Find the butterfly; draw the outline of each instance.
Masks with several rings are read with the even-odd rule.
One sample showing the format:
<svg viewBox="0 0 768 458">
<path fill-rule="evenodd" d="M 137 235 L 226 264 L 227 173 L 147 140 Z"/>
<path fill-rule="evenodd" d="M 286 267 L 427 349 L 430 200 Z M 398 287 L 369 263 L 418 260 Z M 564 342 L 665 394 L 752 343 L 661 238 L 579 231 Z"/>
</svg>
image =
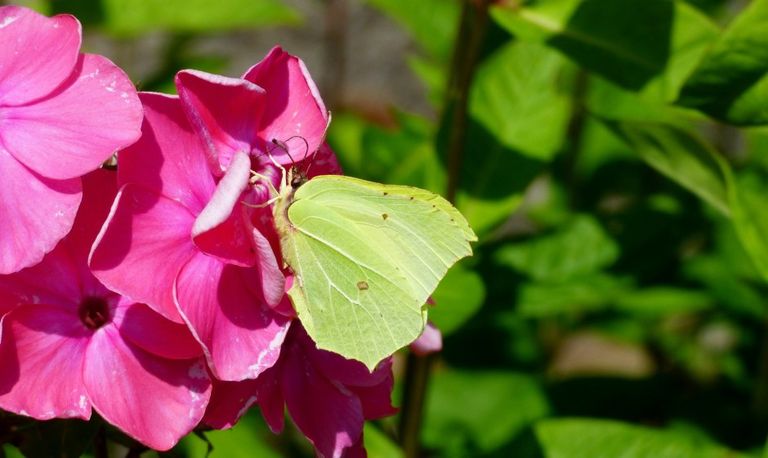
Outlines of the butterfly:
<svg viewBox="0 0 768 458">
<path fill-rule="evenodd" d="M 478 239 L 464 217 L 448 201 L 434 193 L 414 187 L 381 184 L 341 175 L 321 175 L 306 179 L 294 168 L 286 169 L 273 208 L 274 219 L 285 264 L 294 273 L 294 280 L 288 294 L 301 322 L 318 347 L 360 361 L 372 371 L 380 361 L 417 338 L 423 330 L 427 319 L 426 302 L 450 267 L 460 259 L 472 254 L 470 243 Z"/>
</svg>

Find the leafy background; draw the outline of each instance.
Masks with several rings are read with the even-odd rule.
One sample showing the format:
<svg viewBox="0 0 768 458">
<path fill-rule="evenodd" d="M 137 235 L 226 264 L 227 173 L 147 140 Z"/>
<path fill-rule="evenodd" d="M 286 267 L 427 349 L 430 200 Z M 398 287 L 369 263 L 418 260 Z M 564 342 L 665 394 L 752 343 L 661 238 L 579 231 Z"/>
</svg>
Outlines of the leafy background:
<svg viewBox="0 0 768 458">
<path fill-rule="evenodd" d="M 398 417 L 366 425 L 365 438 L 370 456 L 593 457 L 764 457 L 768 413 L 768 0 L 501 0 L 351 0 L 42 0 L 19 2 L 48 13 L 73 12 L 86 25 L 86 50 L 104 53 L 124 68 L 142 90 L 173 91 L 172 75 L 182 67 L 239 75 L 277 42 L 307 61 L 334 116 L 329 138 L 347 174 L 382 182 L 416 185 L 451 196 L 480 236 L 475 255 L 452 270 L 436 292 L 431 318 L 445 333 L 445 351 L 426 362 L 398 354 L 396 402 L 415 388 L 408 375 L 419 365 L 429 368 L 418 447 L 398 445 Z M 311 456 L 311 449 L 294 429 L 274 438 L 255 411 L 231 431 L 191 435 L 166 456 L 212 456 Z M 89 452 L 95 426 L 79 422 L 26 423 L 0 416 L 1 456 L 74 456 Z"/>
</svg>

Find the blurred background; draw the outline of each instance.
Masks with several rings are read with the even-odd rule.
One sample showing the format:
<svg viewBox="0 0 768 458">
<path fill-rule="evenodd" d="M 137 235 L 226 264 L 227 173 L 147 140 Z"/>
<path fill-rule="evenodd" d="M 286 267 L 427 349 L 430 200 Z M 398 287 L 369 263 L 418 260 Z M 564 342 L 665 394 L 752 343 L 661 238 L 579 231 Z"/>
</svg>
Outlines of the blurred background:
<svg viewBox="0 0 768 458">
<path fill-rule="evenodd" d="M 239 77 L 277 43 L 304 60 L 334 116 L 328 138 L 348 175 L 384 182 L 415 185 L 439 192 L 456 202 L 480 237 L 475 256 L 452 269 L 435 294 L 431 319 L 444 333 L 444 351 L 427 359 L 397 354 L 395 404 L 403 406 L 403 416 L 366 425 L 365 440 L 370 456 L 521 457 L 762 457 L 768 423 L 768 128 L 768 11 L 764 0 L 538 0 L 41 0 L 15 2 L 47 13 L 72 12 L 85 24 L 85 51 L 102 53 L 124 68 L 140 90 L 174 92 L 173 75 L 183 67 Z M 294 429 L 273 437 L 255 410 L 232 431 L 192 435 L 165 456 L 205 457 L 210 440 L 213 457 L 311 456 L 311 448 Z M 35 428 L 71 428 L 70 437 L 85 426 L 52 422 Z M 46 456 L 48 444 L 28 444 L 25 453 Z M 4 445 L 6 456 L 17 456 L 17 449 Z"/>
</svg>

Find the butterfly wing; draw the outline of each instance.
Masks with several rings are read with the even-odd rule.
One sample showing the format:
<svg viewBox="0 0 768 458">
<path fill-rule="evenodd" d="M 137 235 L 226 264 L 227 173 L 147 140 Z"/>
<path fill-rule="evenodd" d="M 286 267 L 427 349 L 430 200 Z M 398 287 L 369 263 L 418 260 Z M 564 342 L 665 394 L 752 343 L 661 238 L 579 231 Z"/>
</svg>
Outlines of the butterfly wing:
<svg viewBox="0 0 768 458">
<path fill-rule="evenodd" d="M 477 239 L 461 214 L 444 199 L 430 192 L 412 187 L 384 185 L 343 176 L 320 176 L 312 179 L 297 190 L 287 212 L 291 227 L 283 238 L 283 255 L 297 277 L 289 294 L 303 324 L 318 346 L 361 361 L 371 368 L 388 355 L 416 339 L 423 329 L 426 319 L 425 303 L 452 264 L 471 253 L 469 242 Z"/>
</svg>

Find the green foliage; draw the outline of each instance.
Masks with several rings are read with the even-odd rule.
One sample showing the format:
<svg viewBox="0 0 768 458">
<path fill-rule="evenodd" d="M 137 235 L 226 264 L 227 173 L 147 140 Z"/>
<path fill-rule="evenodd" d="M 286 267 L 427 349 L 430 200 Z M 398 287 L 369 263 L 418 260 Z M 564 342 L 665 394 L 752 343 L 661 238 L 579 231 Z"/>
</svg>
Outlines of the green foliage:
<svg viewBox="0 0 768 458">
<path fill-rule="evenodd" d="M 593 0 L 589 1 L 571 0 L 553 0 L 534 3 L 530 6 L 518 9 L 502 5 L 493 9 L 494 19 L 503 27 L 522 39 L 542 41 L 563 53 L 588 70 L 596 73 L 627 89 L 637 91 L 654 82 L 659 83 L 663 98 L 673 99 L 687 72 L 693 69 L 697 59 L 716 36 L 717 29 L 702 15 L 684 3 L 667 0 Z"/>
<path fill-rule="evenodd" d="M 611 264 L 618 258 L 618 246 L 613 242 L 596 221 L 588 216 L 576 218 L 554 234 L 542 236 L 525 243 L 513 244 L 500 248 L 496 253 L 499 262 L 510 266 L 537 280 L 557 279 L 562 280 L 576 275 L 591 273 Z"/>
<path fill-rule="evenodd" d="M 263 421 L 254 412 L 243 417 L 238 424 L 231 429 L 222 431 L 209 431 L 202 434 L 202 436 L 190 435 L 183 439 L 175 450 L 183 451 L 184 455 L 189 458 L 216 458 L 220 457 L 235 458 L 243 458 L 256 456 L 267 458 L 277 458 L 283 455 L 269 445 L 267 439 L 269 432 Z M 208 452 L 209 444 L 212 448 L 210 454 Z"/>
<path fill-rule="evenodd" d="M 432 296 L 437 306 L 432 308 L 429 313 L 429 318 L 441 331 L 446 336 L 458 329 L 478 311 L 485 298 L 485 287 L 481 277 L 477 272 L 464 268 L 461 263 L 449 271 Z"/>
<path fill-rule="evenodd" d="M 643 458 L 647 457 L 670 458 L 735 458 L 742 455 L 735 452 L 681 433 L 657 430 L 610 421 L 591 419 L 558 419 L 539 422 L 535 427 L 537 436 L 544 449 L 544 455 L 549 458 L 561 458 L 572 457 L 576 451 L 583 456 L 598 458 Z"/>
<path fill-rule="evenodd" d="M 647 163 L 658 171 L 696 194 L 722 213 L 729 213 L 725 174 L 727 166 L 713 149 L 686 131 L 669 126 L 626 122 L 609 124 L 622 138 L 624 138 Z"/>
<path fill-rule="evenodd" d="M 425 414 L 424 441 L 426 446 L 441 450 L 443 456 L 476 456 L 481 453 L 493 452 L 522 433 L 531 422 L 549 414 L 549 406 L 541 388 L 535 379 L 523 374 L 508 372 L 479 372 L 475 371 L 455 372 L 446 371 L 435 374 L 428 397 Z"/>
<path fill-rule="evenodd" d="M 52 6 L 58 11 L 72 12 L 80 17 L 102 24 L 108 32 L 122 36 L 134 36 L 154 30 L 166 30 L 178 32 L 207 32 L 281 24 L 297 24 L 301 18 L 296 11 L 284 5 L 281 0 L 219 0 L 215 2 L 203 0 L 77 0 L 60 4 L 52 1 Z"/>
<path fill-rule="evenodd" d="M 736 18 L 708 51 L 684 86 L 677 103 L 699 109 L 716 118 L 739 125 L 755 125 L 768 123 L 768 67 L 768 36 L 765 32 L 768 28 L 768 0 L 755 0 Z"/>
<path fill-rule="evenodd" d="M 549 160 L 561 149 L 570 112 L 571 101 L 561 86 L 568 75 L 565 59 L 542 45 L 522 42 L 513 42 L 503 47 L 490 56 L 479 66 L 472 89 L 470 107 L 470 114 L 504 145 L 536 159 Z"/>
</svg>

